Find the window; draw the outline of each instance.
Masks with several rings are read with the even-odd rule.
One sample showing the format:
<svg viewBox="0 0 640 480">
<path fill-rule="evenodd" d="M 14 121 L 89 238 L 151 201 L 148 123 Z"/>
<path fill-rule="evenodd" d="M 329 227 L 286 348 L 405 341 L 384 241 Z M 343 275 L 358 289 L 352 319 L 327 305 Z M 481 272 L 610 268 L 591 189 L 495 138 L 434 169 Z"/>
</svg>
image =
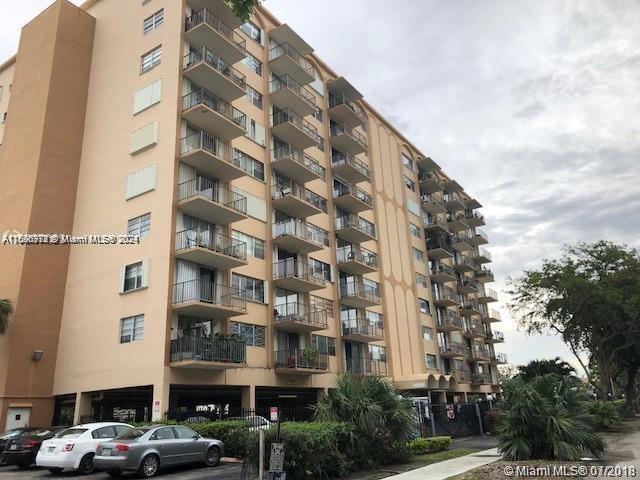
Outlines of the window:
<svg viewBox="0 0 640 480">
<path fill-rule="evenodd" d="M 420 227 L 412 223 L 410 223 L 410 227 L 409 227 L 411 235 L 412 235 L 417 238 L 421 238 L 421 231 Z"/>
<path fill-rule="evenodd" d="M 317 308 L 326 310 L 328 318 L 333 318 L 334 316 L 333 301 L 325 298 L 313 295 L 309 295 L 310 306 Z"/>
<path fill-rule="evenodd" d="M 193 438 L 197 436 L 197 433 L 191 429 L 185 426 L 175 425 L 177 426 L 173 426 L 173 428 L 175 432 L 178 439 L 191 439 L 189 440 L 195 439 Z"/>
<path fill-rule="evenodd" d="M 233 287 L 240 289 L 241 295 L 248 300 L 263 303 L 265 298 L 264 291 L 264 281 L 234 273 L 232 275 L 232 283 Z"/>
<path fill-rule="evenodd" d="M 403 153 L 402 156 L 402 162 L 404 166 L 408 169 L 412 171 L 414 170 L 414 165 L 413 161 L 410 157 Z"/>
<path fill-rule="evenodd" d="M 370 351 L 371 359 L 386 362 L 386 351 L 385 347 L 373 345 L 369 346 Z"/>
<path fill-rule="evenodd" d="M 134 264 L 126 266 L 125 269 L 123 292 L 126 292 L 142 288 L 143 286 L 143 262 L 139 262 Z"/>
<path fill-rule="evenodd" d="M 426 354 L 426 367 L 429 369 L 437 369 L 437 357 L 434 355 L 430 354 Z"/>
<path fill-rule="evenodd" d="M 161 9 L 146 19 L 145 18 L 143 26 L 144 36 L 151 32 L 158 28 L 163 24 L 164 16 L 164 11 L 165 10 Z"/>
<path fill-rule="evenodd" d="M 315 118 L 322 123 L 323 119 L 322 111 L 319 107 L 313 114 L 314 118 Z"/>
<path fill-rule="evenodd" d="M 150 233 L 151 213 L 147 213 L 141 216 L 128 220 L 128 235 L 138 236 L 141 238 L 145 237 Z"/>
<path fill-rule="evenodd" d="M 312 344 L 316 349 L 320 353 L 327 354 L 331 356 L 335 356 L 336 354 L 335 338 L 318 335 L 312 335 Z"/>
<path fill-rule="evenodd" d="M 250 86 L 246 84 L 246 96 L 247 100 L 255 106 L 262 110 L 263 107 L 263 95 L 259 92 Z"/>
<path fill-rule="evenodd" d="M 413 255 L 415 260 L 420 262 L 424 262 L 424 252 L 414 247 L 413 248 Z"/>
<path fill-rule="evenodd" d="M 416 272 L 416 282 L 418 285 L 426 288 L 427 286 L 427 279 L 425 275 Z"/>
<path fill-rule="evenodd" d="M 150 440 L 168 440 L 175 439 L 175 433 L 172 427 L 164 427 L 166 428 L 161 428 L 156 431 L 150 438 Z"/>
<path fill-rule="evenodd" d="M 157 166 L 154 164 L 129 175 L 127 181 L 127 186 L 126 199 L 128 200 L 153 190 L 156 188 Z"/>
<path fill-rule="evenodd" d="M 322 276 L 326 281 L 332 281 L 332 274 L 330 265 L 326 263 L 310 257 L 309 261 L 309 265 L 312 273 L 316 275 Z"/>
<path fill-rule="evenodd" d="M 249 128 L 246 134 L 246 136 L 255 142 L 262 146 L 265 146 L 265 131 L 264 126 L 257 122 L 253 119 L 250 120 Z"/>
<path fill-rule="evenodd" d="M 416 191 L 416 186 L 415 182 L 406 176 L 404 178 L 405 186 L 409 189 L 414 192 Z"/>
<path fill-rule="evenodd" d="M 263 67 L 262 62 L 252 55 L 245 51 L 246 56 L 243 62 L 248 68 L 258 75 L 262 76 Z"/>
<path fill-rule="evenodd" d="M 162 80 L 160 79 L 150 85 L 138 91 L 134 96 L 134 101 L 133 114 L 135 115 L 147 109 L 161 101 Z"/>
<path fill-rule="evenodd" d="M 162 63 L 162 48 L 163 47 L 159 46 L 141 56 L 141 75 L 151 70 Z"/>
<path fill-rule="evenodd" d="M 384 322 L 383 321 L 383 315 L 379 313 L 370 311 L 366 311 L 366 317 L 369 322 L 372 323 L 376 324 L 382 327 Z"/>
<path fill-rule="evenodd" d="M 369 279 L 365 278 L 363 280 L 363 284 L 366 290 L 367 289 L 371 289 L 371 290 L 376 296 L 380 296 L 380 285 L 379 283 Z"/>
<path fill-rule="evenodd" d="M 245 341 L 248 346 L 261 347 L 265 347 L 266 329 L 264 326 L 249 324 L 238 322 L 231 322 L 231 334 L 240 336 Z"/>
<path fill-rule="evenodd" d="M 154 121 L 130 133 L 130 141 L 129 152 L 131 156 L 139 153 L 156 145 L 158 141 L 158 121 Z"/>
<path fill-rule="evenodd" d="M 434 339 L 433 332 L 434 334 L 433 328 L 429 327 L 423 326 L 422 329 L 423 338 L 427 340 L 432 340 Z"/>
<path fill-rule="evenodd" d="M 421 298 L 419 298 L 419 303 L 420 311 L 421 313 L 430 314 L 430 305 L 429 301 Z"/>
<path fill-rule="evenodd" d="M 251 38 L 261 45 L 264 45 L 264 37 L 263 30 L 252 22 L 249 21 L 240 26 L 240 30 L 241 30 Z"/>
<path fill-rule="evenodd" d="M 235 230 L 232 230 L 232 238 L 238 241 L 245 242 L 247 246 L 247 255 L 257 258 L 264 259 L 265 257 L 265 242 L 262 240 Z"/>
<path fill-rule="evenodd" d="M 257 179 L 263 181 L 265 180 L 265 175 L 264 164 L 258 160 L 241 151 L 237 149 L 234 149 L 234 163 L 235 163 L 248 174 Z"/>
<path fill-rule="evenodd" d="M 109 426 L 107 427 L 100 428 L 98 429 L 93 431 L 91 434 L 93 439 L 111 439 L 115 437 L 116 436 L 116 432 L 113 426 Z"/>
<path fill-rule="evenodd" d="M 311 223 L 307 223 L 307 230 L 311 237 L 318 241 L 320 241 L 326 246 L 330 246 L 329 239 L 329 232 Z"/>
<path fill-rule="evenodd" d="M 409 211 L 410 212 L 417 216 L 420 216 L 420 207 L 417 202 L 416 202 L 411 199 L 407 199 L 407 207 Z"/>
<path fill-rule="evenodd" d="M 138 315 L 121 319 L 120 332 L 120 343 L 129 343 L 135 341 L 139 341 L 143 339 L 144 327 L 144 315 Z"/>
</svg>

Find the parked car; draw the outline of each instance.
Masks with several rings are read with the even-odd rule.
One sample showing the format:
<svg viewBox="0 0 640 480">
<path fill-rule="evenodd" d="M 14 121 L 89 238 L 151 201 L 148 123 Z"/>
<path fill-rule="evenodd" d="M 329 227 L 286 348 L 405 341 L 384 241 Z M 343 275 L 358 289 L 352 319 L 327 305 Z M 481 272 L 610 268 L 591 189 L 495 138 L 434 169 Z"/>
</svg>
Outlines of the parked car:
<svg viewBox="0 0 640 480">
<path fill-rule="evenodd" d="M 116 422 L 100 422 L 77 425 L 69 428 L 57 434 L 54 438 L 44 441 L 36 457 L 36 465 L 46 468 L 52 473 L 59 473 L 66 469 L 76 470 L 81 474 L 91 474 L 94 470 L 93 459 L 99 444 L 103 442 L 108 441 L 133 429 L 132 425 Z"/>
<path fill-rule="evenodd" d="M 4 449 L 6 444 L 9 440 L 18 436 L 27 429 L 25 428 L 16 428 L 7 431 L 1 434 L 0 435 L 0 457 Z"/>
<path fill-rule="evenodd" d="M 142 478 L 149 478 L 155 476 L 162 467 L 194 463 L 202 463 L 211 467 L 218 465 L 224 452 L 223 441 L 203 438 L 193 430 L 185 426 L 179 425 L 169 426 L 159 425 L 136 428 L 112 440 L 99 445 L 94 458 L 94 467 L 105 471 L 111 476 L 116 477 L 126 471 L 137 471 Z"/>
<path fill-rule="evenodd" d="M 25 428 L 22 432 L 6 441 L 5 448 L 0 459 L 0 463 L 5 463 L 17 466 L 24 469 L 28 468 L 35 462 L 36 456 L 41 446 L 42 442 L 51 438 L 57 433 L 54 429 L 44 428 Z"/>
<path fill-rule="evenodd" d="M 255 415 L 256 416 L 235 417 L 231 417 L 227 420 L 236 420 L 243 421 L 247 422 L 250 426 L 249 431 L 266 430 L 271 427 L 271 422 L 264 417 Z"/>
</svg>

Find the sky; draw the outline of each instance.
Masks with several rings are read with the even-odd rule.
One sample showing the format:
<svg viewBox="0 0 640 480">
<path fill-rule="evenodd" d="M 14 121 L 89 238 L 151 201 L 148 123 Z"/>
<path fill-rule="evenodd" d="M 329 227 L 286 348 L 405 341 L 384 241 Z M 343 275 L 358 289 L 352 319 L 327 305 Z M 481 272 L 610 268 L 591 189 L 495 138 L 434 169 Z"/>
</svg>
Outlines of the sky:
<svg viewBox="0 0 640 480">
<path fill-rule="evenodd" d="M 640 247 L 640 3 L 636 0 L 460 0 L 454 1 L 430 0 L 265 0 L 264 5 L 281 20 L 294 28 L 325 62 L 359 89 L 367 100 L 425 154 L 431 157 L 482 203 L 497 282 L 491 286 L 500 292 L 503 323 L 495 328 L 503 330 L 508 341 L 498 349 L 508 354 L 510 363 L 521 364 L 536 358 L 563 357 L 571 361 L 571 352 L 554 336 L 529 336 L 519 332 L 506 307 L 505 280 L 540 265 L 541 259 L 557 257 L 563 244 L 604 239 Z M 0 62 L 16 52 L 20 27 L 47 6 L 51 0 L 21 0 L 0 6 Z"/>
</svg>

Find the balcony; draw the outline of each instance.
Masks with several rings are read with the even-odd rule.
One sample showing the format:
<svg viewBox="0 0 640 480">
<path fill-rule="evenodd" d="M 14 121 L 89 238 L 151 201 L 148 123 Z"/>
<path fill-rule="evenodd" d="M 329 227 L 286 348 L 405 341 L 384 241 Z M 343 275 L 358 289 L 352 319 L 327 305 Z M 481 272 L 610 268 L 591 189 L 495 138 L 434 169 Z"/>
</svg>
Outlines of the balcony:
<svg viewBox="0 0 640 480">
<path fill-rule="evenodd" d="M 458 297 L 454 290 L 447 287 L 443 287 L 438 289 L 434 289 L 433 294 L 433 301 L 436 306 L 446 307 L 458 305 Z"/>
<path fill-rule="evenodd" d="M 471 321 L 464 321 L 464 328 L 463 335 L 467 338 L 483 338 L 486 336 L 486 332 L 481 324 L 477 322 Z"/>
<path fill-rule="evenodd" d="M 463 235 L 455 234 L 451 236 L 451 244 L 453 248 L 459 252 L 471 251 L 473 248 L 470 243 L 469 238 Z"/>
<path fill-rule="evenodd" d="M 327 202 L 325 198 L 298 184 L 288 184 L 282 183 L 272 186 L 272 203 L 274 208 L 292 217 L 301 218 L 301 219 L 327 211 Z"/>
<path fill-rule="evenodd" d="M 458 232 L 470 229 L 466 222 L 466 217 L 461 213 L 457 213 L 449 216 L 447 219 L 449 230 L 453 232 Z"/>
<path fill-rule="evenodd" d="M 373 200 L 371 195 L 363 190 L 353 185 L 347 185 L 343 183 L 338 183 L 334 182 L 333 195 L 335 205 L 345 210 L 352 212 L 359 213 L 373 208 Z"/>
<path fill-rule="evenodd" d="M 289 252 L 305 254 L 321 250 L 329 243 L 328 236 L 328 232 L 324 232 L 319 229 L 312 229 L 303 221 L 296 219 L 291 219 L 286 221 L 274 223 L 273 230 L 274 243 L 279 247 Z"/>
<path fill-rule="evenodd" d="M 235 240 L 225 235 L 209 230 L 199 230 L 194 229 L 178 232 L 176 235 L 176 257 L 185 260 L 218 269 L 225 270 L 242 266 L 247 265 L 246 247 L 246 243 Z"/>
<path fill-rule="evenodd" d="M 464 197 L 460 194 L 456 192 L 449 192 L 444 194 L 444 199 L 445 205 L 448 211 L 452 213 L 465 210 L 466 207 Z"/>
<path fill-rule="evenodd" d="M 371 322 L 367 317 L 358 317 L 355 319 L 342 320 L 342 336 L 344 340 L 365 343 L 384 340 L 384 333 L 382 323 L 376 322 Z"/>
<path fill-rule="evenodd" d="M 463 303 L 460 306 L 460 314 L 467 316 L 477 316 L 482 315 L 481 307 L 477 300 L 471 299 L 465 299 Z"/>
<path fill-rule="evenodd" d="M 471 377 L 471 383 L 475 385 L 489 385 L 493 383 L 491 377 L 492 376 L 488 373 L 484 372 L 485 373 L 473 373 Z"/>
<path fill-rule="evenodd" d="M 438 283 L 444 283 L 455 282 L 456 278 L 454 270 L 448 265 L 442 264 L 438 264 L 431 267 L 430 270 L 430 276 L 432 281 Z"/>
<path fill-rule="evenodd" d="M 359 358 L 351 358 L 345 359 L 345 368 L 346 372 L 356 375 L 370 375 L 387 376 L 387 365 L 386 361 L 378 360 L 374 360 L 368 357 L 363 357 Z"/>
<path fill-rule="evenodd" d="M 178 187 L 178 206 L 185 213 L 213 224 L 220 224 L 224 225 L 246 219 L 247 198 L 224 187 L 208 178 L 199 177 L 182 183 Z"/>
<path fill-rule="evenodd" d="M 475 278 L 480 282 L 485 283 L 494 282 L 495 278 L 493 273 L 490 269 L 482 268 L 478 270 L 477 270 L 475 274 Z"/>
<path fill-rule="evenodd" d="M 217 16 L 232 29 L 240 27 L 243 22 L 240 18 L 236 16 L 225 0 L 188 0 L 187 4 L 195 11 L 201 10 L 207 8 Z"/>
<path fill-rule="evenodd" d="M 310 89 L 301 85 L 291 76 L 286 75 L 282 77 L 274 77 L 270 84 L 269 92 L 270 92 L 271 103 L 282 110 L 292 110 L 303 116 L 312 115 L 317 109 L 316 102 L 316 98 Z"/>
<path fill-rule="evenodd" d="M 331 92 L 329 94 L 329 115 L 338 123 L 345 124 L 351 127 L 363 126 L 365 122 L 365 117 L 361 109 L 356 104 L 351 101 L 342 93 L 335 94 Z"/>
<path fill-rule="evenodd" d="M 496 291 L 492 289 L 488 288 L 485 288 L 483 292 L 480 293 L 478 297 L 478 301 L 482 303 L 486 303 L 497 302 L 498 300 L 498 295 Z"/>
<path fill-rule="evenodd" d="M 179 142 L 180 154 L 180 160 L 184 163 L 207 175 L 227 182 L 241 177 L 246 175 L 246 172 L 240 168 L 239 164 L 234 159 L 233 154 L 233 150 L 229 144 L 203 131 L 182 138 Z"/>
<path fill-rule="evenodd" d="M 444 189 L 444 182 L 435 174 L 431 172 L 419 172 L 419 180 L 420 190 L 421 194 L 432 194 L 438 192 L 442 192 Z"/>
<path fill-rule="evenodd" d="M 504 342 L 504 336 L 503 332 L 494 330 L 493 330 L 489 332 L 488 331 L 486 342 L 489 343 L 499 343 Z"/>
<path fill-rule="evenodd" d="M 429 194 L 421 194 L 420 197 L 423 209 L 432 215 L 445 214 L 447 210 L 444 204 L 443 197 L 439 195 Z"/>
<path fill-rule="evenodd" d="M 454 377 L 458 383 L 470 383 L 471 381 L 471 373 L 469 370 L 465 369 L 455 369 L 451 370 L 450 375 Z"/>
<path fill-rule="evenodd" d="M 246 345 L 244 341 L 240 341 L 223 338 L 209 338 L 193 336 L 185 336 L 171 340 L 170 349 L 170 367 L 179 368 L 206 369 L 218 369 L 237 368 L 245 366 L 246 362 Z"/>
<path fill-rule="evenodd" d="M 336 233 L 338 237 L 350 243 L 360 243 L 368 241 L 376 240 L 376 230 L 374 224 L 354 214 L 340 216 L 335 218 L 335 223 Z"/>
<path fill-rule="evenodd" d="M 201 49 L 192 51 L 184 57 L 183 70 L 184 68 L 184 76 L 194 83 L 217 93 L 220 97 L 229 102 L 242 97 L 246 94 L 246 77 L 226 62 L 215 53 L 203 46 Z"/>
<path fill-rule="evenodd" d="M 490 253 L 486 249 L 482 248 L 480 248 L 479 250 L 478 248 L 478 253 L 475 257 L 477 263 L 480 264 L 491 263 L 492 261 L 492 257 Z"/>
<path fill-rule="evenodd" d="M 453 312 L 447 310 L 447 314 L 445 316 L 439 315 L 437 317 L 437 322 L 436 327 L 438 331 L 446 332 L 455 331 L 461 331 L 465 328 L 461 317 Z"/>
<path fill-rule="evenodd" d="M 491 361 L 491 352 L 487 346 L 481 346 L 473 345 L 469 352 L 469 359 L 473 361 Z"/>
<path fill-rule="evenodd" d="M 470 241 L 473 246 L 477 246 L 482 245 L 489 243 L 488 237 L 485 232 L 484 232 L 480 230 L 476 230 L 474 236 L 473 234 L 470 240 Z"/>
<path fill-rule="evenodd" d="M 440 356 L 446 358 L 456 358 L 465 357 L 469 354 L 469 350 L 467 346 L 462 343 L 458 343 L 452 342 L 447 345 L 440 345 L 439 350 Z"/>
<path fill-rule="evenodd" d="M 491 358 L 491 361 L 495 362 L 499 364 L 506 364 L 508 360 L 506 354 L 502 353 L 494 353 Z"/>
<path fill-rule="evenodd" d="M 364 181 L 369 181 L 370 177 L 370 170 L 366 163 L 351 154 L 332 150 L 332 170 L 334 174 L 352 183 L 358 183 Z"/>
<path fill-rule="evenodd" d="M 318 162 L 293 145 L 279 144 L 274 147 L 272 151 L 272 161 L 271 163 L 273 170 L 294 181 L 301 184 L 318 179 L 325 179 L 326 173 L 325 168 Z"/>
<path fill-rule="evenodd" d="M 192 14 L 185 22 L 185 36 L 187 41 L 191 44 L 200 47 L 206 46 L 215 51 L 222 57 L 232 64 L 239 62 L 245 58 L 246 41 L 231 27 L 225 23 L 211 11 L 205 8 Z"/>
<path fill-rule="evenodd" d="M 223 99 L 205 88 L 199 88 L 189 93 L 182 98 L 182 115 L 185 120 L 208 132 L 212 133 L 226 141 L 245 135 L 246 131 L 246 115 L 231 105 Z"/>
<path fill-rule="evenodd" d="M 424 220 L 425 224 L 425 229 L 428 233 L 435 234 L 449 234 L 448 224 L 444 219 L 437 216 L 425 216 Z"/>
<path fill-rule="evenodd" d="M 329 361 L 328 354 L 324 353 L 320 353 L 313 349 L 292 349 L 288 350 L 279 350 L 275 352 L 275 363 L 276 373 L 302 375 L 320 374 L 328 372 L 329 366 Z"/>
<path fill-rule="evenodd" d="M 300 302 L 292 302 L 284 304 L 279 304 L 274 306 L 274 325 L 277 329 L 289 332 L 300 333 L 307 333 L 315 331 L 327 329 L 327 314 L 326 310 L 317 308 Z"/>
<path fill-rule="evenodd" d="M 472 272 L 476 270 L 474 259 L 469 257 L 456 256 L 454 266 L 454 270 L 461 273 Z"/>
<path fill-rule="evenodd" d="M 246 314 L 246 300 L 239 289 L 197 279 L 174 284 L 173 289 L 173 306 L 174 310 L 182 314 L 208 318 L 226 318 Z"/>
<path fill-rule="evenodd" d="M 331 142 L 332 146 L 341 151 L 350 153 L 356 155 L 367 151 L 367 140 L 365 136 L 355 129 L 344 123 L 340 124 L 332 121 L 330 124 Z"/>
<path fill-rule="evenodd" d="M 315 127 L 305 120 L 297 113 L 290 109 L 282 110 L 274 109 L 272 117 L 272 131 L 273 135 L 290 144 L 300 149 L 305 149 L 318 144 L 321 140 Z"/>
<path fill-rule="evenodd" d="M 483 316 L 483 321 L 491 323 L 496 322 L 501 322 L 501 315 L 499 311 L 493 309 L 489 311 L 489 313 Z"/>
<path fill-rule="evenodd" d="M 269 50 L 268 56 L 270 64 L 270 70 L 279 77 L 288 76 L 292 77 L 297 82 L 303 85 L 307 85 L 315 80 L 314 70 L 312 64 L 303 57 L 294 47 L 287 43 L 282 43 L 275 46 Z"/>
<path fill-rule="evenodd" d="M 308 292 L 324 288 L 326 283 L 324 273 L 316 270 L 310 265 L 292 258 L 289 258 L 273 263 L 273 282 L 275 286 L 288 290 L 298 292 Z"/>
<path fill-rule="evenodd" d="M 457 292 L 464 294 L 472 294 L 476 293 L 480 290 L 480 286 L 476 279 L 465 277 L 457 282 Z"/>
<path fill-rule="evenodd" d="M 465 221 L 468 226 L 473 228 L 485 225 L 485 221 L 484 216 L 479 213 L 467 210 L 465 213 Z"/>
<path fill-rule="evenodd" d="M 371 286 L 368 286 L 361 282 L 348 282 L 350 283 L 340 282 L 340 294 L 341 302 L 343 305 L 355 308 L 365 308 L 379 305 L 381 301 L 379 290 Z"/>
<path fill-rule="evenodd" d="M 440 260 L 453 257 L 453 251 L 447 237 L 441 236 L 429 236 L 427 239 L 427 254 L 430 259 L 436 260 Z"/>
<path fill-rule="evenodd" d="M 366 249 L 355 246 L 345 246 L 337 249 L 337 261 L 339 270 L 354 275 L 361 275 L 367 273 L 371 273 L 377 270 L 378 266 L 377 258 L 377 254 Z"/>
</svg>

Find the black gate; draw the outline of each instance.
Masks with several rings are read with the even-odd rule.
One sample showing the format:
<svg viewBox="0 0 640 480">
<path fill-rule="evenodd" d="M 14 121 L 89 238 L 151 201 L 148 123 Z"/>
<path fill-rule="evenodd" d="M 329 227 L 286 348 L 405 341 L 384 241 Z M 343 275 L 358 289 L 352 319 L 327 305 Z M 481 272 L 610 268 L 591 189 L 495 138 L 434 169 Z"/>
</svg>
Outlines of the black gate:
<svg viewBox="0 0 640 480">
<path fill-rule="evenodd" d="M 425 419 L 422 431 L 423 435 L 432 436 L 435 428 L 435 435 L 446 435 L 455 438 L 480 435 L 487 432 L 487 426 L 485 422 L 485 413 L 493 408 L 490 402 L 485 400 L 476 403 L 450 404 L 429 404 L 429 417 Z"/>
</svg>

